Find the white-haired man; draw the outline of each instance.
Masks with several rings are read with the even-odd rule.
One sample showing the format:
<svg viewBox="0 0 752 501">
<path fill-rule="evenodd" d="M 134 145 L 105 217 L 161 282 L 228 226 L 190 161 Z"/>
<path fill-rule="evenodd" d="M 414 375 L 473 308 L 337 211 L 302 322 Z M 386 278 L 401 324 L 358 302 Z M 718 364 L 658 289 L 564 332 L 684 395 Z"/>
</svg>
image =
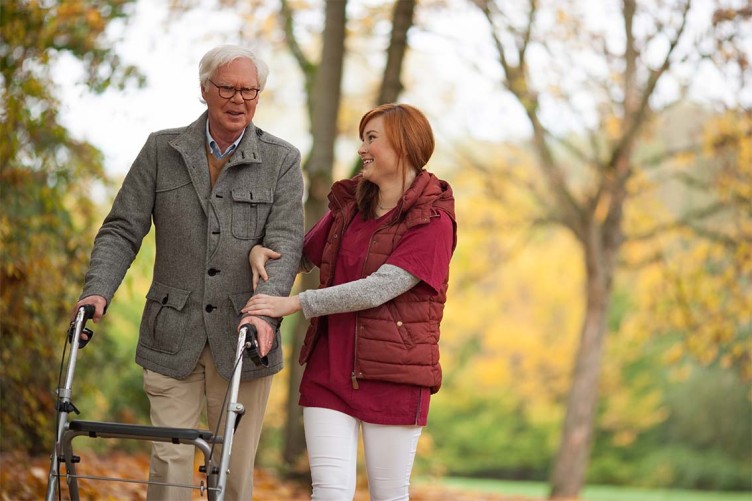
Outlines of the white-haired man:
<svg viewBox="0 0 752 501">
<path fill-rule="evenodd" d="M 258 330 L 260 356 L 269 355 L 268 368 L 244 360 L 239 400 L 246 410 L 235 435 L 225 500 L 252 500 L 254 461 L 273 375 L 282 369 L 283 360 L 278 319 L 243 315 L 241 309 L 253 294 L 248 252 L 257 242 L 280 251 L 283 257 L 269 265 L 277 267 L 271 278 L 257 287 L 256 292 L 287 297 L 297 273 L 303 238 L 303 182 L 299 152 L 294 146 L 254 126 L 253 117 L 268 76 L 268 67 L 252 50 L 225 44 L 208 51 L 199 63 L 200 91 L 208 110 L 189 126 L 152 133 L 130 169 L 110 211 L 97 234 L 83 290 L 75 309 L 84 304 L 95 305 L 94 322 L 101 318 L 154 222 L 156 251 L 152 283 L 148 293 L 140 329 L 135 361 L 143 367 L 145 390 L 149 398 L 152 424 L 156 426 L 198 428 L 202 408 L 206 408 L 209 427 L 214 431 L 223 417 L 222 403 L 233 368 L 237 329 L 244 323 L 252 323 Z M 191 484 L 194 452 L 193 446 L 153 443 L 150 472 L 149 500 L 189 500 L 192 490 L 159 484 Z"/>
</svg>

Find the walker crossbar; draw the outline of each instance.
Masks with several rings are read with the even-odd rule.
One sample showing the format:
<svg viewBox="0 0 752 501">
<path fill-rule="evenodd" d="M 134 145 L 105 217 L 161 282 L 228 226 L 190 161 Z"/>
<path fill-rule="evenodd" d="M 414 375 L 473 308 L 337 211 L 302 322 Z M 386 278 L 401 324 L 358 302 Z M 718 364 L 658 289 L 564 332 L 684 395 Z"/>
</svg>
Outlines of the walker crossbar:
<svg viewBox="0 0 752 501">
<path fill-rule="evenodd" d="M 87 344 L 80 338 L 83 332 L 91 339 L 91 331 L 85 328 L 86 321 L 94 316 L 94 306 L 87 305 L 80 307 L 69 332 L 70 348 L 65 386 L 57 389 L 58 397 L 55 408 L 57 412 L 57 433 L 52 455 L 45 501 L 54 501 L 61 476 L 66 479 L 71 501 L 79 501 L 77 478 L 166 485 L 206 491 L 209 501 L 223 501 L 231 454 L 233 435 L 245 409 L 237 400 L 242 370 L 243 353 L 249 346 L 245 339 L 254 340 L 255 328 L 250 324 L 244 324 L 239 330 L 234 369 L 228 389 L 229 395 L 226 410 L 224 435 L 217 435 L 207 430 L 150 426 L 146 425 L 78 420 L 68 421 L 68 413 L 77 410 L 71 401 L 71 390 L 78 350 Z M 207 475 L 207 488 L 202 481 L 200 486 L 171 484 L 104 477 L 76 475 L 75 463 L 79 462 L 79 458 L 73 455 L 72 440 L 80 436 L 95 438 L 115 438 L 192 445 L 203 453 L 204 463 L 199 470 Z M 221 460 L 216 464 L 213 448 L 216 444 L 221 446 Z M 65 474 L 59 473 L 61 463 L 65 465 Z"/>
<path fill-rule="evenodd" d="M 75 420 L 70 422 L 66 434 L 73 432 L 77 435 L 87 435 L 92 438 L 136 438 L 146 440 L 179 443 L 186 443 L 201 439 L 210 443 L 222 443 L 222 437 L 215 437 L 211 431 L 207 430 L 180 428 L 157 427 L 142 425 L 108 422 L 85 421 Z"/>
</svg>

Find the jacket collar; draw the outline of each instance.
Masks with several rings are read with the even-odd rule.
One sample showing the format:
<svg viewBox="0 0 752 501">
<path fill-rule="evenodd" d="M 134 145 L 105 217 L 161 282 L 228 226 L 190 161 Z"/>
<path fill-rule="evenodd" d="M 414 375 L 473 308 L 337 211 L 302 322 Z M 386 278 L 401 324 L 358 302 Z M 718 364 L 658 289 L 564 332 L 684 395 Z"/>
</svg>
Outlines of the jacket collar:
<svg viewBox="0 0 752 501">
<path fill-rule="evenodd" d="M 197 120 L 185 128 L 184 132 L 169 143 L 182 154 L 189 165 L 200 164 L 206 155 L 206 122 L 208 118 L 208 113 L 206 110 Z M 259 150 L 259 137 L 264 133 L 251 122 L 247 127 L 241 141 L 224 168 L 243 163 L 261 163 L 261 157 Z"/>
<path fill-rule="evenodd" d="M 184 129 L 178 136 L 168 143 L 181 154 L 185 163 L 193 185 L 205 214 L 208 214 L 207 203 L 207 197 L 211 189 L 207 154 L 206 121 L 209 113 L 205 111 L 198 119 Z M 258 139 L 263 133 L 251 123 L 246 129 L 241 141 L 224 168 L 225 169 L 241 164 L 257 163 L 261 162 Z"/>
</svg>

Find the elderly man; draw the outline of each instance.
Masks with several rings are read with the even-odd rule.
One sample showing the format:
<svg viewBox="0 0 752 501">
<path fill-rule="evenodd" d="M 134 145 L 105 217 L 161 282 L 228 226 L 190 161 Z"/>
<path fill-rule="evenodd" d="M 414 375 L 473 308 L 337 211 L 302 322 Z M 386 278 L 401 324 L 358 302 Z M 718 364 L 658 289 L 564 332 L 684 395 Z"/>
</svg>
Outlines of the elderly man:
<svg viewBox="0 0 752 501">
<path fill-rule="evenodd" d="M 252 500 L 254 461 L 273 375 L 282 369 L 283 359 L 277 319 L 242 315 L 241 310 L 253 293 L 251 270 L 248 263 L 249 250 L 257 243 L 279 250 L 283 257 L 268 265 L 276 267 L 269 280 L 259 285 L 256 292 L 287 297 L 298 269 L 303 237 L 303 180 L 298 149 L 252 124 L 252 120 L 269 72 L 267 66 L 254 52 L 242 47 L 225 45 L 210 50 L 199 63 L 200 92 L 208 110 L 187 127 L 152 132 L 126 177 L 110 211 L 96 237 L 82 294 L 75 308 L 87 303 L 95 306 L 94 322 L 100 320 L 154 221 L 156 250 L 152 284 L 147 294 L 135 360 L 143 367 L 144 387 L 150 402 L 152 424 L 156 426 L 198 428 L 201 410 L 205 407 L 210 428 L 216 430 L 223 417 L 222 404 L 233 366 L 237 329 L 244 323 L 252 323 L 258 330 L 260 356 L 269 355 L 269 367 L 258 367 L 245 357 L 239 399 L 246 410 L 235 435 L 225 500 Z M 191 445 L 153 444 L 149 481 L 170 484 L 191 484 L 194 450 Z M 191 489 L 150 484 L 148 500 L 170 500 L 191 499 Z"/>
</svg>

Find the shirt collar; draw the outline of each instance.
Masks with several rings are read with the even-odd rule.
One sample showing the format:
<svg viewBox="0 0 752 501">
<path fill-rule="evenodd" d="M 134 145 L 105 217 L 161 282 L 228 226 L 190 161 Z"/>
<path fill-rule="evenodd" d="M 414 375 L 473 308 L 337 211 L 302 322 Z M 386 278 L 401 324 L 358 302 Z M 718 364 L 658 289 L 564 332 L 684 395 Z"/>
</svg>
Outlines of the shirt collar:
<svg viewBox="0 0 752 501">
<path fill-rule="evenodd" d="M 210 133 L 209 128 L 209 121 L 207 118 L 205 127 L 206 129 L 206 136 L 207 142 L 212 153 L 217 159 L 221 159 L 231 154 L 235 150 L 242 139 L 246 130 L 242 131 L 240 136 L 222 153 L 216 142 Z"/>
</svg>

